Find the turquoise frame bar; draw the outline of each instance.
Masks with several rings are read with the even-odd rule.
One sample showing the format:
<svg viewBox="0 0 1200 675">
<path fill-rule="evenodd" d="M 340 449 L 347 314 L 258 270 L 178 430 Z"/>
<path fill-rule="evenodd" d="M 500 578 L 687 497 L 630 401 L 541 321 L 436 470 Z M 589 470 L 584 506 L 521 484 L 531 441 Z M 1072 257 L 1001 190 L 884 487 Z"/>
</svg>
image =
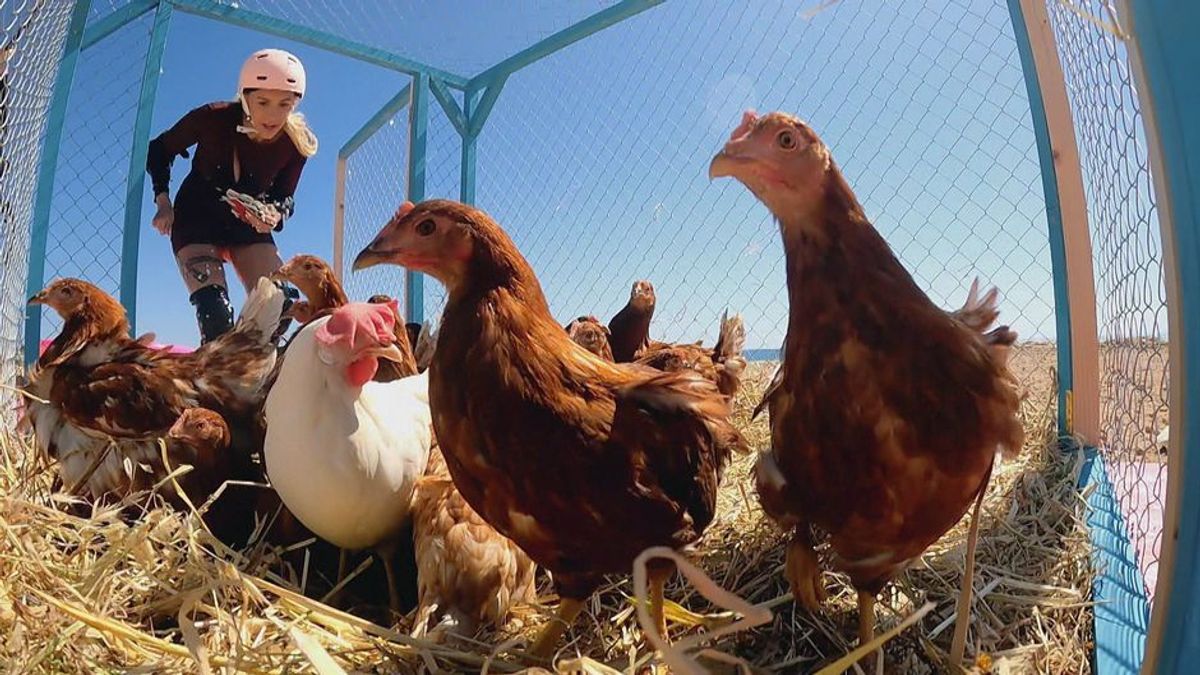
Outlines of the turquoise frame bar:
<svg viewBox="0 0 1200 675">
<path fill-rule="evenodd" d="M 476 197 L 476 162 L 477 136 L 466 132 L 478 106 L 481 95 L 480 91 L 466 91 L 464 95 L 463 115 L 465 121 L 462 136 L 460 178 L 460 200 L 464 203 L 474 205 Z"/>
<path fill-rule="evenodd" d="M 27 280 L 27 296 L 32 296 L 42 289 L 45 283 L 45 263 L 49 226 L 58 160 L 71 88 L 92 0 L 77 0 L 69 22 L 63 48 L 63 54 L 56 77 L 49 107 L 41 153 L 30 238 Z M 27 306 L 24 334 L 24 360 L 27 365 L 36 361 L 40 352 L 42 305 Z"/>
<path fill-rule="evenodd" d="M 1164 547 L 1174 544 L 1171 572 L 1161 579 L 1155 596 L 1165 605 L 1156 604 L 1154 628 L 1159 647 L 1152 656 L 1156 673 L 1181 675 L 1192 672 L 1200 655 L 1200 491 L 1194 488 L 1200 481 L 1200 434 L 1196 428 L 1200 417 L 1200 80 L 1196 76 L 1196 64 L 1200 62 L 1200 44 L 1195 37 L 1200 28 L 1200 3 L 1177 0 L 1132 0 L 1132 21 L 1125 27 L 1135 35 L 1129 49 L 1136 52 L 1144 77 L 1143 95 L 1151 154 L 1160 153 L 1158 204 L 1162 223 L 1164 251 L 1169 251 L 1168 301 L 1173 305 L 1170 316 L 1172 372 L 1171 443 L 1179 452 L 1171 457 L 1172 485 L 1181 487 L 1167 502 L 1175 504 L 1175 529 L 1163 532 Z M 1166 522 L 1169 527 L 1173 518 L 1168 514 Z"/>
<path fill-rule="evenodd" d="M 342 147 L 338 153 L 338 158 L 345 159 L 354 152 L 374 133 L 402 110 L 409 105 L 411 98 L 411 91 L 412 83 L 405 85 L 401 90 L 381 107 Z"/>
<path fill-rule="evenodd" d="M 1093 657 L 1094 671 L 1098 675 L 1131 675 L 1139 672 L 1144 659 L 1150 621 L 1150 609 L 1145 582 L 1121 507 L 1113 488 L 1104 456 L 1093 448 L 1085 448 L 1086 457 L 1078 482 L 1081 493 L 1088 495 L 1086 520 L 1092 549 L 1092 560 L 1096 575 L 1093 581 L 1095 648 Z"/>
<path fill-rule="evenodd" d="M 472 77 L 467 89 L 480 89 L 485 86 L 519 70 L 597 32 L 663 3 L 666 0 L 623 0 L 607 8 L 600 11 L 544 39 Z"/>
<path fill-rule="evenodd" d="M 121 267 L 120 300 L 127 312 L 131 329 L 136 330 L 136 319 L 139 249 L 146 174 L 146 160 L 162 62 L 173 8 L 169 2 L 162 2 L 157 5 L 140 91 L 130 159 L 125 206 Z"/>
<path fill-rule="evenodd" d="M 1073 368 L 1071 312 L 1068 290 L 1068 278 L 1066 248 L 1054 156 L 1044 104 L 1029 36 L 1019 0 L 1008 0 L 1009 10 L 1028 94 L 1032 122 L 1040 162 L 1049 238 L 1056 314 L 1056 334 L 1058 381 L 1058 428 L 1061 435 L 1068 432 L 1067 415 L 1068 407 L 1067 392 L 1073 389 Z"/>
<path fill-rule="evenodd" d="M 171 0 L 178 10 L 248 28 L 312 46 L 411 75 L 423 74 L 430 77 L 437 77 L 453 88 L 465 89 L 468 82 L 467 78 L 361 43 L 343 38 L 333 34 L 303 26 L 274 17 L 209 0 Z"/>
<path fill-rule="evenodd" d="M 121 28 L 152 10 L 159 4 L 159 0 L 133 0 L 128 4 L 87 26 L 80 49 L 85 50 Z"/>
<path fill-rule="evenodd" d="M 415 203 L 425 199 L 426 185 L 426 157 L 427 145 L 428 101 L 430 93 L 429 76 L 423 73 L 419 73 L 414 76 L 411 87 L 408 168 L 407 199 Z M 424 322 L 424 275 L 410 270 L 406 270 L 405 299 L 405 309 L 408 321 L 418 323 Z"/>
</svg>

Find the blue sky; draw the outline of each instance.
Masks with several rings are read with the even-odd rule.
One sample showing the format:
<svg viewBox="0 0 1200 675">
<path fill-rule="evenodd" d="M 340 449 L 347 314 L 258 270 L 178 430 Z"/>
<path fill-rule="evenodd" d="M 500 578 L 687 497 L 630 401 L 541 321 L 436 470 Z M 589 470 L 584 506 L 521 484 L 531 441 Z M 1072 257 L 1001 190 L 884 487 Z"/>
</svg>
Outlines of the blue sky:
<svg viewBox="0 0 1200 675">
<path fill-rule="evenodd" d="M 714 339 L 717 320 L 726 307 L 746 316 L 750 348 L 779 346 L 787 311 L 778 233 L 766 210 L 733 181 L 708 182 L 705 168 L 746 107 L 789 110 L 810 121 L 830 146 L 874 222 L 936 302 L 960 305 L 975 274 L 1002 289 L 1002 317 L 1028 339 L 1054 339 L 1052 296 L 1039 166 L 1007 10 L 999 3 L 916 1 L 899 13 L 882 1 L 846 0 L 809 20 L 801 15 L 809 3 L 784 1 L 756 3 L 668 2 L 511 76 L 479 141 L 477 203 L 504 224 L 532 263 L 559 319 L 590 312 L 607 319 L 624 303 L 632 280 L 649 277 L 659 289 L 654 335 L 666 339 Z M 152 134 L 160 132 L 193 106 L 231 96 L 241 59 L 259 47 L 276 46 L 297 52 L 308 68 L 310 91 L 301 106 L 323 144 L 299 183 L 296 215 L 278 239 L 283 253 L 330 255 L 335 161 L 338 148 L 407 81 L 403 75 L 268 36 L 176 12 L 164 60 Z M 88 51 L 73 92 L 52 226 L 49 274 L 78 274 L 103 282 L 115 270 L 133 115 L 150 18 L 145 18 Z M 543 3 L 543 13 L 513 14 L 479 2 L 402 4 L 356 20 L 320 3 L 299 13 L 300 0 L 263 0 L 243 5 L 343 32 L 468 75 L 606 4 L 593 2 Z M 402 197 L 407 117 L 402 114 L 351 157 L 347 196 L 347 253 L 366 242 Z M 165 240 L 148 226 L 152 207 L 146 187 L 139 267 L 138 330 L 154 330 L 165 341 L 195 344 L 194 317 Z M 459 169 L 458 136 L 434 103 L 430 123 L 427 195 L 457 197 Z M 398 273 L 353 277 L 348 284 L 354 297 L 382 291 L 402 296 Z M 435 315 L 442 296 L 432 279 L 425 311 Z M 186 172 L 187 160 L 176 160 L 173 189 Z M 84 250 L 87 261 L 71 265 L 66 252 Z"/>
</svg>

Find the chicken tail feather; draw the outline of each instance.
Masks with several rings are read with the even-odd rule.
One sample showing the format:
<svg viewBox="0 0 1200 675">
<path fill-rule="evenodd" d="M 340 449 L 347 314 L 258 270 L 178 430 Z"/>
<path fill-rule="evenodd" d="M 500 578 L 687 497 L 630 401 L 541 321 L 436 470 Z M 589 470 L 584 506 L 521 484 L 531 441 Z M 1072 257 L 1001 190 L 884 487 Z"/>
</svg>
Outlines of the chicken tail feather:
<svg viewBox="0 0 1200 675">
<path fill-rule="evenodd" d="M 269 339 L 277 328 L 281 318 L 285 301 L 284 291 L 274 282 L 265 277 L 259 279 L 257 285 L 249 294 L 244 305 L 235 330 L 245 330 L 247 326 L 252 326 L 264 335 L 264 339 Z"/>
</svg>

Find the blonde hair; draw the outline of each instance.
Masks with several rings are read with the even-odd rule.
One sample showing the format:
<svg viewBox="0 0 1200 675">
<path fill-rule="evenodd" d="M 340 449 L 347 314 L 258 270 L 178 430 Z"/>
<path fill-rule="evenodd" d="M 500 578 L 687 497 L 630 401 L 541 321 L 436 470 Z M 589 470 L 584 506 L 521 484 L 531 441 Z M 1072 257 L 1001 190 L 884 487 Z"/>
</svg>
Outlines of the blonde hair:
<svg viewBox="0 0 1200 675">
<path fill-rule="evenodd" d="M 315 134 L 308 125 L 302 114 L 293 112 L 289 116 L 285 124 L 284 129 L 301 155 L 307 158 L 316 154 L 319 146 L 318 140 Z"/>
</svg>

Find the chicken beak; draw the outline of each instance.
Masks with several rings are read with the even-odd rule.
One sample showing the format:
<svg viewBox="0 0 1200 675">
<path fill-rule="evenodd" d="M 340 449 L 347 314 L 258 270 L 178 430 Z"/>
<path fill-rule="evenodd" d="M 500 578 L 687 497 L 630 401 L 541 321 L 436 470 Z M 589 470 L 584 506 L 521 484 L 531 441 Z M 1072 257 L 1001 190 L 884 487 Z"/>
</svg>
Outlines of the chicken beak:
<svg viewBox="0 0 1200 675">
<path fill-rule="evenodd" d="M 371 349 L 367 351 L 368 355 L 398 363 L 405 361 L 404 355 L 394 342 L 387 345 Z"/>
<path fill-rule="evenodd" d="M 290 276 L 292 272 L 290 264 L 286 264 L 268 276 L 270 280 L 276 282 L 291 282 Z"/>
<path fill-rule="evenodd" d="M 736 167 L 743 160 L 729 153 L 727 148 L 722 150 L 711 160 L 708 173 L 710 180 L 718 178 L 734 176 Z"/>
<path fill-rule="evenodd" d="M 387 257 L 383 254 L 375 250 L 375 242 L 360 251 L 352 263 L 352 271 L 360 271 L 383 263 L 387 261 Z"/>
<path fill-rule="evenodd" d="M 27 303 L 28 305 L 41 304 L 46 304 L 47 297 L 47 293 L 44 289 L 28 299 Z"/>
</svg>

